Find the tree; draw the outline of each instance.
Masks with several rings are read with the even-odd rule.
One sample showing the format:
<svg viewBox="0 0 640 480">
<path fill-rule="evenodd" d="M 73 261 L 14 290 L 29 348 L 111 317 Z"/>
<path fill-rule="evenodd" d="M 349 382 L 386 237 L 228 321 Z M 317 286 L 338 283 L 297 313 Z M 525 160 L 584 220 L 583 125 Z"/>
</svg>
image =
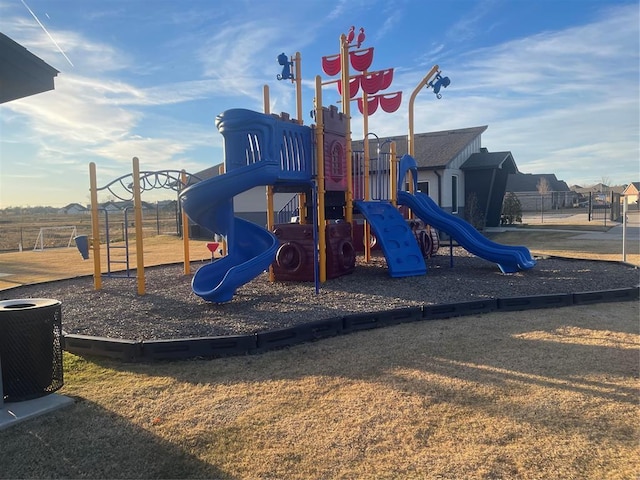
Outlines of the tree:
<svg viewBox="0 0 640 480">
<path fill-rule="evenodd" d="M 472 226 L 478 230 L 483 230 L 485 223 L 484 213 L 480 210 L 476 194 L 471 192 L 466 198 L 465 207 L 465 218 Z"/>
<path fill-rule="evenodd" d="M 550 185 L 546 177 L 540 177 L 537 183 L 536 187 L 538 192 L 541 196 L 541 212 L 544 212 L 545 197 L 551 190 Z"/>
<path fill-rule="evenodd" d="M 539 194 L 543 195 L 550 192 L 550 186 L 548 181 L 546 177 L 541 177 L 538 181 L 536 187 Z"/>
<path fill-rule="evenodd" d="M 502 215 L 502 219 L 501 223 L 511 225 L 515 223 L 515 222 L 522 223 L 522 207 L 520 201 L 516 195 L 512 192 L 508 192 L 505 197 L 503 201 Z"/>
</svg>

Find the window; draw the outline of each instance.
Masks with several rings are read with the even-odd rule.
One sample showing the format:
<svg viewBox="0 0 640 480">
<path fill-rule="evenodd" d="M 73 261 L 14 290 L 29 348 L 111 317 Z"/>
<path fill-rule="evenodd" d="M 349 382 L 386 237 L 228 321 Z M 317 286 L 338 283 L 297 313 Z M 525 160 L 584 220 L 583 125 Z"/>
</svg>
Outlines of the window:
<svg viewBox="0 0 640 480">
<path fill-rule="evenodd" d="M 452 213 L 458 213 L 458 177 L 457 175 L 453 175 L 451 180 L 451 203 Z"/>
<path fill-rule="evenodd" d="M 418 190 L 424 194 L 429 195 L 429 182 L 427 181 L 425 182 L 419 182 L 418 185 Z"/>
</svg>

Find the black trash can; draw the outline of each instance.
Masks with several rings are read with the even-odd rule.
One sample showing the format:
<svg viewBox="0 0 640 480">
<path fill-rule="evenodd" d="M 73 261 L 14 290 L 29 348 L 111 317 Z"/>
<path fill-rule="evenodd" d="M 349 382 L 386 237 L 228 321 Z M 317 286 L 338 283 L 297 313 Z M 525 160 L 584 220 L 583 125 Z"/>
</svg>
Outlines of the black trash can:
<svg viewBox="0 0 640 480">
<path fill-rule="evenodd" d="M 0 302 L 0 367 L 2 371 L 2 381 L 4 401 L 9 402 L 22 401 L 40 397 L 56 391 L 63 386 L 62 363 L 62 345 L 61 302 L 53 299 L 15 299 Z"/>
</svg>

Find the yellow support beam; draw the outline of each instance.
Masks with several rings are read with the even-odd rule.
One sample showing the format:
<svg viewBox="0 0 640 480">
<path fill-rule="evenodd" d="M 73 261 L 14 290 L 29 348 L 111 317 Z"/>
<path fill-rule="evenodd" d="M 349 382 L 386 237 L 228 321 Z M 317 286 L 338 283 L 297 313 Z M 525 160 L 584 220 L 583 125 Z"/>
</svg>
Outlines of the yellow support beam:
<svg viewBox="0 0 640 480">
<path fill-rule="evenodd" d="M 133 156 L 133 186 L 135 219 L 136 241 L 136 257 L 137 279 L 137 292 L 140 296 L 145 294 L 145 278 L 144 265 L 143 242 L 142 213 L 140 182 L 139 158 Z"/>
<path fill-rule="evenodd" d="M 102 285 L 101 280 L 101 268 L 100 245 L 100 238 L 99 225 L 97 191 L 96 168 L 96 163 L 92 162 L 89 164 L 90 176 L 90 186 L 91 208 L 92 230 L 91 246 L 93 251 L 94 271 L 94 286 L 95 290 L 100 290 Z"/>
</svg>

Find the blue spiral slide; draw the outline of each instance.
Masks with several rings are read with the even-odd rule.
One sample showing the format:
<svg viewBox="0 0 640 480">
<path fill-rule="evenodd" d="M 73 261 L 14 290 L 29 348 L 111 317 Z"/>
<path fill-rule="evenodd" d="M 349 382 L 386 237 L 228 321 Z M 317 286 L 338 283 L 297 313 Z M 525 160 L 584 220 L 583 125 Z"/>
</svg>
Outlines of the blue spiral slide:
<svg viewBox="0 0 640 480">
<path fill-rule="evenodd" d="M 268 268 L 275 258 L 279 245 L 277 237 L 269 231 L 253 223 L 234 216 L 233 205 L 233 197 L 254 187 L 275 184 L 281 171 L 278 163 L 267 161 L 262 161 L 235 169 L 225 174 L 202 181 L 187 188 L 179 196 L 185 212 L 191 220 L 209 230 L 226 236 L 229 248 L 226 256 L 209 264 L 204 265 L 197 270 L 192 280 L 192 291 L 205 300 L 218 303 L 231 301 L 237 288 L 252 280 Z"/>
</svg>

